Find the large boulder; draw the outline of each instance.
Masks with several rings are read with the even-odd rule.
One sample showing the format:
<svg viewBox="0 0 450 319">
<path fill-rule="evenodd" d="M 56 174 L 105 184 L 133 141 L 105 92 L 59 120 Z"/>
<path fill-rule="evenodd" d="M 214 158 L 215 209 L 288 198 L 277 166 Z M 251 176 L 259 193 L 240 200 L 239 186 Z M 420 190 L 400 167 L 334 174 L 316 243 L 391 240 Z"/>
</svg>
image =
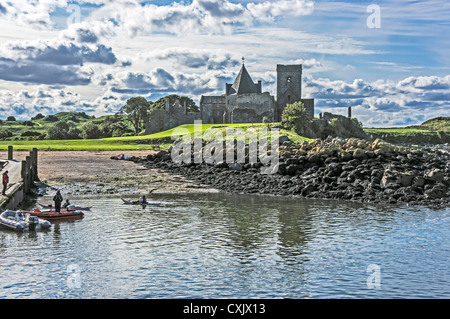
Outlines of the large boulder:
<svg viewBox="0 0 450 319">
<path fill-rule="evenodd" d="M 426 198 L 438 199 L 443 197 L 446 196 L 447 191 L 447 187 L 444 185 L 439 183 L 432 188 L 425 191 L 424 193 Z"/>
<path fill-rule="evenodd" d="M 445 176 L 443 171 L 439 169 L 433 169 L 429 171 L 425 174 L 425 177 L 430 179 L 436 182 L 441 182 L 443 181 Z"/>
</svg>

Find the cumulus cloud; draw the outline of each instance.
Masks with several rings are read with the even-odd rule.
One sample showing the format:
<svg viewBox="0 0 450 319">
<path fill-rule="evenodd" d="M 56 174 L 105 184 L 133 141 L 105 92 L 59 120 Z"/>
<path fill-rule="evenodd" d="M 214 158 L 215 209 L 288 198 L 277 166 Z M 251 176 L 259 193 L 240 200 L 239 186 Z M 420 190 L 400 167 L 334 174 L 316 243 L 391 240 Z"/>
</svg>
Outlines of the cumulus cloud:
<svg viewBox="0 0 450 319">
<path fill-rule="evenodd" d="M 352 107 L 357 111 L 352 113 L 366 125 L 381 126 L 397 125 L 401 124 L 399 119 L 404 118 L 407 113 L 410 122 L 419 123 L 423 119 L 448 113 L 450 106 L 450 76 L 439 77 L 435 76 L 427 76 L 409 77 L 397 82 L 388 80 L 380 80 L 369 83 L 361 79 L 357 79 L 350 83 L 343 81 L 320 78 L 316 79 L 307 75 L 304 87 L 307 95 L 316 99 L 316 108 L 318 112 L 326 111 L 341 114 L 347 113 L 343 108 Z"/>
<path fill-rule="evenodd" d="M 78 85 L 86 85 L 90 83 L 90 75 L 81 71 L 77 68 L 72 66 L 60 66 L 49 64 L 50 65 L 36 63 L 24 62 L 18 62 L 10 59 L 0 58 L 0 79 L 8 81 L 42 84 L 55 84 Z"/>
<path fill-rule="evenodd" d="M 275 2 L 270 1 L 255 3 L 249 3 L 247 7 L 250 12 L 256 19 L 266 21 L 272 21 L 275 17 L 282 16 L 296 16 L 309 15 L 313 13 L 314 9 L 314 2 L 307 0 L 280 0 Z"/>
<path fill-rule="evenodd" d="M 50 41 L 37 40 L 33 41 L 13 41 L 5 43 L 0 47 L 0 79 L 8 81 L 42 84 L 51 84 L 84 85 L 89 84 L 93 75 L 93 71 L 82 67 L 86 64 L 95 64 L 112 65 L 121 63 L 112 51 L 112 48 L 100 43 L 79 43 L 60 38 L 56 38 Z"/>
<path fill-rule="evenodd" d="M 52 24 L 51 17 L 51 13 L 55 11 L 58 8 L 66 7 L 68 2 L 67 0 L 47 0 L 43 1 L 25 0 L 16 0 L 14 1 L 0 0 L 0 13 L 3 19 L 13 21 L 22 25 L 29 25 L 39 29 L 46 29 L 51 28 Z"/>
<path fill-rule="evenodd" d="M 127 96 L 121 95 L 108 90 L 93 100 L 84 98 L 78 93 L 71 90 L 63 89 L 53 89 L 43 86 L 39 86 L 32 90 L 21 90 L 17 92 L 9 90 L 0 90 L 0 114 L 2 114 L 2 118 L 11 115 L 13 115 L 20 119 L 29 119 L 39 113 L 46 115 L 53 114 L 60 112 L 86 112 L 87 114 L 99 116 L 117 112 L 119 108 L 126 103 Z"/>
<path fill-rule="evenodd" d="M 206 68 L 209 70 L 221 70 L 238 66 L 241 62 L 237 59 L 232 57 L 231 54 L 221 50 L 216 50 L 196 49 L 176 47 L 160 50 L 156 50 L 144 55 L 146 60 L 150 62 L 154 60 L 166 60 L 170 59 L 175 61 L 180 65 L 195 69 L 202 68 Z"/>
<path fill-rule="evenodd" d="M 403 80 L 398 82 L 397 88 L 402 91 L 409 92 L 420 92 L 424 90 L 450 90 L 450 75 L 445 77 L 431 76 L 409 77 Z"/>
<path fill-rule="evenodd" d="M 202 94 L 222 94 L 225 89 L 225 83 L 230 82 L 233 78 L 233 74 L 227 71 L 219 70 L 212 70 L 202 73 L 193 73 L 171 72 L 161 68 L 157 68 L 149 72 L 126 71 L 117 73 L 104 80 L 104 85 L 109 88 L 112 92 L 117 93 L 131 95 L 159 96 L 163 94 L 180 94 L 188 95 L 198 100 Z"/>
<path fill-rule="evenodd" d="M 150 3 L 140 4 L 135 2 L 107 3 L 93 13 L 92 18 L 96 20 L 110 20 L 133 36 L 158 32 L 178 34 L 199 33 L 231 33 L 235 27 L 244 26 L 248 27 L 260 22 L 269 22 L 280 16 L 292 16 L 311 15 L 314 10 L 314 2 L 309 0 L 285 0 L 250 3 L 246 5 L 233 3 L 227 0 L 220 1 L 210 0 L 194 0 L 190 3 L 174 2 L 169 5 L 157 5 Z"/>
</svg>

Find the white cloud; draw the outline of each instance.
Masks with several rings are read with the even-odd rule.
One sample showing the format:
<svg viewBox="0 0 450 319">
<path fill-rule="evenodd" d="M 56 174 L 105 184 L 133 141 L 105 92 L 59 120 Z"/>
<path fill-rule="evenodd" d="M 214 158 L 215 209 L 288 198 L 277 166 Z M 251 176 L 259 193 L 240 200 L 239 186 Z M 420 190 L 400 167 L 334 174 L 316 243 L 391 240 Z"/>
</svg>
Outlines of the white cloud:
<svg viewBox="0 0 450 319">
<path fill-rule="evenodd" d="M 50 14 L 57 8 L 62 8 L 67 6 L 68 0 L 45 0 L 41 1 L 25 0 L 16 0 L 12 1 L 0 0 L 0 16 L 4 19 L 16 22 L 23 25 L 31 25 L 35 28 L 44 29 L 51 28 L 52 24 Z"/>
<path fill-rule="evenodd" d="M 365 126 L 395 126 L 409 124 L 418 124 L 426 119 L 447 114 L 450 107 L 450 75 L 442 77 L 434 76 L 427 76 L 409 77 L 399 81 L 380 80 L 369 83 L 361 79 L 357 79 L 350 83 L 343 81 L 334 81 L 322 78 L 315 79 L 308 75 L 306 83 L 305 90 L 309 96 L 316 98 L 316 107 L 318 112 L 333 112 L 339 114 L 346 113 L 346 108 L 350 106 L 355 109 L 351 113 L 363 122 Z"/>
<path fill-rule="evenodd" d="M 5 42 L 0 47 L 0 79 L 8 81 L 28 83 L 43 84 L 86 85 L 91 83 L 91 78 L 94 77 L 94 68 L 86 68 L 85 65 L 91 65 L 100 64 L 120 67 L 127 64 L 127 61 L 118 59 L 111 48 L 99 42 L 99 39 L 94 31 L 84 32 L 89 29 L 79 28 L 78 29 L 70 29 L 70 32 L 64 32 L 58 36 L 48 40 L 21 40 Z M 73 30 L 75 30 L 74 39 L 69 36 Z"/>
<path fill-rule="evenodd" d="M 225 83 L 233 80 L 233 75 L 229 71 L 217 70 L 212 70 L 202 73 L 193 73 L 171 72 L 161 68 L 157 68 L 149 72 L 133 72 L 125 71 L 114 74 L 110 79 L 105 81 L 105 86 L 109 88 L 112 92 L 129 95 L 141 95 L 150 96 L 154 95 L 158 96 L 171 94 L 188 95 L 192 98 L 198 100 L 202 94 L 222 94 L 225 89 Z"/>
<path fill-rule="evenodd" d="M 232 57 L 231 53 L 221 50 L 195 49 L 183 47 L 173 47 L 162 50 L 155 50 L 149 53 L 141 54 L 141 57 L 150 62 L 157 60 L 161 60 L 165 61 L 170 60 L 174 60 L 177 65 L 181 65 L 185 67 L 196 69 L 201 68 L 205 68 L 209 70 L 215 70 L 233 68 L 240 64 L 240 60 Z"/>
<path fill-rule="evenodd" d="M 119 28 L 125 29 L 130 36 L 135 36 L 158 32 L 177 34 L 178 35 L 192 33 L 212 34 L 221 33 L 230 34 L 238 27 L 249 27 L 258 22 L 269 22 L 279 16 L 292 16 L 311 15 L 314 10 L 314 2 L 307 0 L 281 0 L 273 2 L 268 1 L 255 3 L 248 3 L 247 6 L 233 3 L 227 0 L 220 1 L 210 0 L 194 0 L 189 4 L 174 2 L 170 5 L 156 5 L 149 3 L 143 5 L 133 2 L 106 3 L 92 14 L 92 19 L 99 20 L 113 20 Z"/>
<path fill-rule="evenodd" d="M 296 16 L 309 15 L 314 12 L 314 2 L 307 0 L 281 0 L 273 2 L 268 1 L 257 3 L 249 3 L 247 7 L 250 12 L 256 19 L 264 21 L 272 21 L 275 17 L 282 16 Z"/>
</svg>

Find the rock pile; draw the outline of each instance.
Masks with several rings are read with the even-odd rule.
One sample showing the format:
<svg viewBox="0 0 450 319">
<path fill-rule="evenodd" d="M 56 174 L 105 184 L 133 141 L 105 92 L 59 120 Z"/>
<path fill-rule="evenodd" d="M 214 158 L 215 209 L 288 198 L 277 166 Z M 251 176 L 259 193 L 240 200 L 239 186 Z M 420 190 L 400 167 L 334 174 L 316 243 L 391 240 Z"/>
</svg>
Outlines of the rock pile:
<svg viewBox="0 0 450 319">
<path fill-rule="evenodd" d="M 346 200 L 377 203 L 406 203 L 413 205 L 449 206 L 450 199 L 450 153 L 448 149 L 410 148 L 391 144 L 379 139 L 372 142 L 356 138 L 328 138 L 324 140 L 316 140 L 310 143 L 295 144 L 286 138 L 279 148 L 279 160 L 275 174 L 260 174 L 260 168 L 266 164 L 260 162 L 248 163 L 248 146 L 246 150 L 246 163 L 234 163 L 196 164 L 192 162 L 179 164 L 172 162 L 170 152 L 162 151 L 157 154 L 133 159 L 150 167 L 157 167 L 177 173 L 224 191 L 238 193 L 279 195 Z"/>
</svg>

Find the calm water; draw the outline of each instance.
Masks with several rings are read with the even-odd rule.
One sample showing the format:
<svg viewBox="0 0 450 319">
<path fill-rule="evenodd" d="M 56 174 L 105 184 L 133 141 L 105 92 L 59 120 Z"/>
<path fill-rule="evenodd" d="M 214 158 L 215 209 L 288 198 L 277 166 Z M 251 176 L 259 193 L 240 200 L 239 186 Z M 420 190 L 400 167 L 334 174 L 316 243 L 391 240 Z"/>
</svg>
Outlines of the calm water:
<svg viewBox="0 0 450 319">
<path fill-rule="evenodd" d="M 166 195 L 156 198 L 166 206 L 157 208 L 123 205 L 119 198 L 107 197 L 98 198 L 88 197 L 73 199 L 73 203 L 94 206 L 81 220 L 54 222 L 51 230 L 19 234 L 5 229 L 0 229 L 0 298 L 450 298 L 449 246 L 450 232 L 450 209 L 433 210 L 424 208 L 366 206 L 339 202 L 308 201 L 280 198 L 204 194 L 200 195 Z M 366 271 L 375 264 L 379 272 Z"/>
</svg>

